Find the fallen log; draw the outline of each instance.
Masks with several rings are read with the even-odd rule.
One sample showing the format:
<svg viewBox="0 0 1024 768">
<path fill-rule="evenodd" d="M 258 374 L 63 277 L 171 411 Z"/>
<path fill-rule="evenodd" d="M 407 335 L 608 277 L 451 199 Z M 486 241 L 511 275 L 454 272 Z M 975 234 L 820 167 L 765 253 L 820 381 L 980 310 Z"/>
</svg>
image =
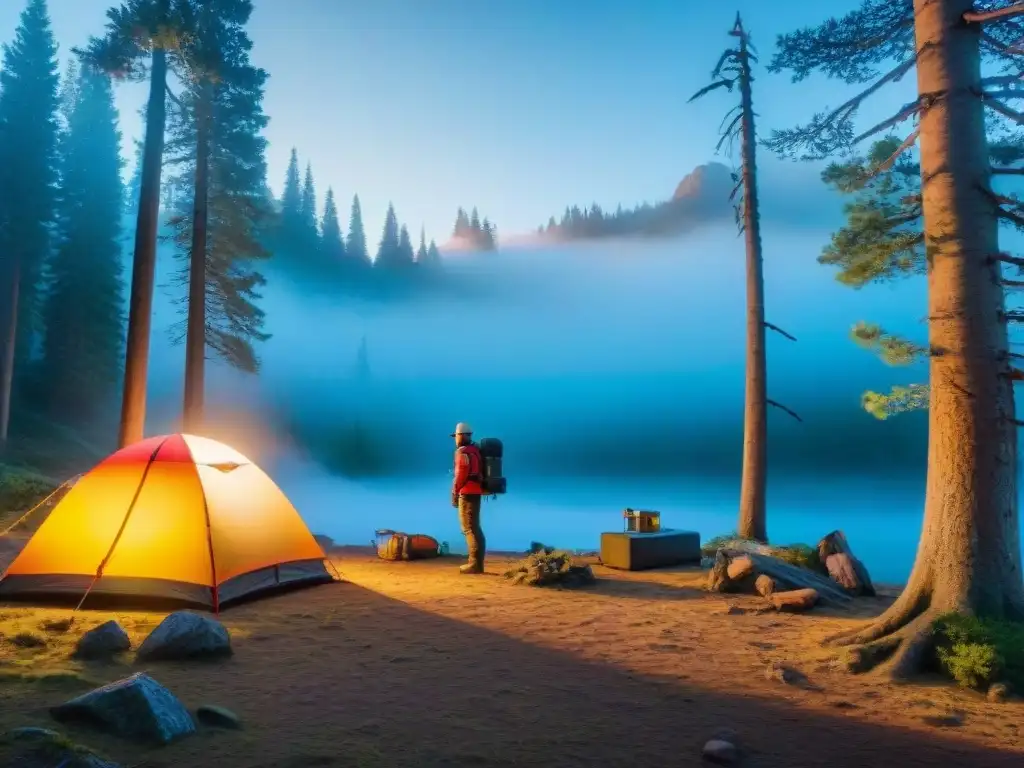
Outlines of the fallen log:
<svg viewBox="0 0 1024 768">
<path fill-rule="evenodd" d="M 772 593 L 768 599 L 776 610 L 784 612 L 801 612 L 812 608 L 818 602 L 819 596 L 816 590 L 809 588 L 790 591 Z"/>
<path fill-rule="evenodd" d="M 805 589 L 809 588 L 817 591 L 820 602 L 840 607 L 847 607 L 852 599 L 850 595 L 830 579 L 807 569 L 796 566 L 775 557 L 760 554 L 725 550 L 724 555 L 727 559 L 731 556 L 745 555 L 751 559 L 757 574 L 770 576 L 775 581 L 775 588 L 781 591 Z M 724 565 L 727 570 L 728 563 Z"/>
<path fill-rule="evenodd" d="M 769 576 L 762 574 L 755 579 L 755 590 L 763 597 L 768 597 L 775 592 L 775 581 Z"/>
<path fill-rule="evenodd" d="M 853 553 L 845 536 L 839 529 L 824 536 L 818 544 L 818 550 L 819 558 L 825 566 L 833 580 L 842 585 L 853 595 L 875 596 L 876 592 L 866 568 Z M 834 557 L 839 557 L 830 566 L 829 561 Z"/>
<path fill-rule="evenodd" d="M 728 578 L 732 581 L 739 581 L 753 574 L 755 569 L 753 561 L 747 555 L 742 555 L 730 559 L 727 568 Z"/>
</svg>

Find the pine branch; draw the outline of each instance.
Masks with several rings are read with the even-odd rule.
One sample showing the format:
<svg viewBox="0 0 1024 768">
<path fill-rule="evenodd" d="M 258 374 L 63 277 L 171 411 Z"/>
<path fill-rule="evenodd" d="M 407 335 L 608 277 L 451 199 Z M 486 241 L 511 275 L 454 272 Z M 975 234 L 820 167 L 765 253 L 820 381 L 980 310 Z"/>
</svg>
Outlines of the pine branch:
<svg viewBox="0 0 1024 768">
<path fill-rule="evenodd" d="M 783 411 L 799 422 L 803 422 L 802 418 L 792 410 L 776 401 L 770 399 L 766 399 L 766 404 L 779 409 Z"/>
<path fill-rule="evenodd" d="M 1024 42 L 1024 38 L 1018 39 L 1009 44 L 994 37 L 983 30 L 981 33 L 981 41 L 990 48 L 992 53 L 998 56 L 1012 56 L 1024 54 L 1024 48 L 1020 48 L 1020 43 Z M 990 78 L 994 80 L 998 78 Z"/>
<path fill-rule="evenodd" d="M 989 99 L 1020 99 L 1024 98 L 1024 89 L 1000 89 L 1002 90 L 990 91 L 984 91 L 984 98 Z"/>
<path fill-rule="evenodd" d="M 921 108 L 921 99 L 918 98 L 902 107 L 897 113 L 854 138 L 853 143 L 858 143 L 870 137 L 897 125 L 917 114 Z"/>
<path fill-rule="evenodd" d="M 766 321 L 764 321 L 763 324 L 765 328 L 776 332 L 788 339 L 796 343 L 797 339 L 790 334 L 774 324 Z"/>
<path fill-rule="evenodd" d="M 997 9 L 986 11 L 974 11 L 965 13 L 962 18 L 967 24 L 982 24 L 1002 20 L 1007 20 L 1015 17 L 1024 16 L 1024 2 L 1017 2 L 1012 5 Z"/>
<path fill-rule="evenodd" d="M 1000 253 L 995 256 L 996 261 L 1024 268 L 1024 258 L 1017 257 L 1004 253 Z"/>
<path fill-rule="evenodd" d="M 991 167 L 990 172 L 994 175 L 1024 175 L 1024 168 L 1005 168 Z"/>
<path fill-rule="evenodd" d="M 176 96 L 172 91 L 168 83 L 166 86 L 166 94 L 176 106 L 184 112 L 188 111 L 186 107 L 179 97 Z"/>
<path fill-rule="evenodd" d="M 1015 289 L 1024 288 L 1024 281 L 1006 279 L 1002 279 L 1000 282 L 1001 285 L 1008 288 Z"/>
<path fill-rule="evenodd" d="M 1012 381 L 1024 381 L 1024 370 L 1019 369 L 1017 368 L 1011 367 L 1008 373 L 1004 375 Z"/>
<path fill-rule="evenodd" d="M 982 86 L 1004 86 L 1018 84 L 1024 82 L 1024 76 L 1018 75 L 1002 75 L 986 78 L 982 78 L 981 82 Z"/>
<path fill-rule="evenodd" d="M 884 86 L 901 79 L 916 64 L 916 56 L 912 56 L 896 66 L 863 90 L 837 108 L 826 114 L 816 114 L 809 125 L 788 130 L 774 131 L 769 139 L 764 142 L 772 151 L 785 155 L 791 155 L 797 147 L 803 147 L 811 151 L 803 159 L 821 159 L 841 148 L 849 146 L 861 138 L 853 135 L 851 122 L 854 115 L 864 101 Z"/>
</svg>

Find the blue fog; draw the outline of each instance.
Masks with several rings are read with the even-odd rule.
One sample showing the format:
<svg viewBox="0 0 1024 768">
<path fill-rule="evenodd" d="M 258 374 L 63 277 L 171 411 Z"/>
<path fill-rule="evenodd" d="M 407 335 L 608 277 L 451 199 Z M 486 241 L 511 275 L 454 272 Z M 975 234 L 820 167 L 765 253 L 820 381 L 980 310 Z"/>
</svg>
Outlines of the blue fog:
<svg viewBox="0 0 1024 768">
<path fill-rule="evenodd" d="M 214 363 L 209 374 L 209 435 L 231 442 L 268 468 L 314 530 L 348 543 L 367 543 L 378 527 L 421 531 L 463 547 L 449 497 L 452 425 L 462 419 L 505 441 L 510 493 L 484 507 L 489 548 L 524 550 L 531 540 L 580 549 L 595 549 L 601 530 L 620 530 L 623 506 L 661 509 L 665 526 L 696 529 L 705 538 L 734 529 L 738 493 L 743 394 L 743 248 L 732 227 L 723 225 L 665 244 L 616 243 L 584 248 L 552 247 L 447 256 L 444 291 L 385 301 L 359 301 L 331 288 L 294 280 L 271 267 L 264 304 L 273 338 L 262 347 L 263 370 L 259 377 L 240 376 Z M 769 395 L 802 414 L 802 424 L 775 410 L 770 417 L 769 533 L 774 542 L 813 541 L 840 526 L 879 581 L 898 582 L 908 575 L 921 526 L 926 432 L 920 414 L 879 423 L 859 409 L 861 391 L 924 379 L 923 369 L 891 369 L 849 341 L 849 328 L 863 318 L 923 340 L 924 288 L 922 279 L 852 291 L 814 261 L 829 233 L 769 223 L 765 227 L 767 318 L 798 338 L 797 344 L 772 334 L 769 344 Z M 172 290 L 158 294 L 151 367 L 149 432 L 173 430 L 180 405 L 183 349 L 169 344 L 168 328 L 177 319 Z M 356 423 L 386 445 L 390 474 L 373 478 L 346 477 L 310 445 Z M 370 375 L 357 376 L 357 349 L 366 337 Z M 169 285 L 174 258 L 162 251 L 159 272 Z"/>
</svg>

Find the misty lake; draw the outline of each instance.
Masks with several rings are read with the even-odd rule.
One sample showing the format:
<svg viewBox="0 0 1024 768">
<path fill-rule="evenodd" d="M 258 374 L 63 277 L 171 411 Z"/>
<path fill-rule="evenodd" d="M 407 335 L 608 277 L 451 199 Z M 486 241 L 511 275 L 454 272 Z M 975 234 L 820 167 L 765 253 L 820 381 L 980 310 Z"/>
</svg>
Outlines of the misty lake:
<svg viewBox="0 0 1024 768">
<path fill-rule="evenodd" d="M 371 300 L 270 270 L 263 302 L 271 339 L 259 347 L 263 365 L 259 376 L 244 376 L 213 363 L 208 370 L 207 435 L 231 443 L 265 467 L 291 498 L 312 529 L 344 543 L 369 543 L 377 527 L 422 532 L 465 549 L 449 498 L 452 426 L 462 420 L 505 442 L 509 495 L 484 503 L 484 525 L 490 549 L 525 550 L 533 540 L 560 547 L 594 550 L 601 532 L 621 530 L 624 507 L 660 509 L 664 526 L 698 530 L 703 539 L 735 529 L 742 439 L 744 319 L 743 245 L 731 227 L 710 228 L 673 242 L 514 250 L 446 256 L 442 291 Z M 801 414 L 801 423 L 774 409 L 769 416 L 769 536 L 774 543 L 814 542 L 839 527 L 879 582 L 905 580 L 913 561 L 923 512 L 926 420 L 921 412 L 878 422 L 860 408 L 863 391 L 925 380 L 926 369 L 889 367 L 850 340 L 852 324 L 864 319 L 919 340 L 924 338 L 925 286 L 919 278 L 851 291 L 815 260 L 829 233 L 767 223 L 764 232 L 767 318 L 797 338 L 768 334 L 768 395 Z M 150 380 L 149 433 L 173 431 L 180 413 L 183 353 L 167 339 L 178 309 L 166 292 L 157 300 Z M 352 460 L 373 454 L 380 464 L 371 472 L 353 471 Z M 165 285 L 175 262 L 162 257 Z"/>
</svg>

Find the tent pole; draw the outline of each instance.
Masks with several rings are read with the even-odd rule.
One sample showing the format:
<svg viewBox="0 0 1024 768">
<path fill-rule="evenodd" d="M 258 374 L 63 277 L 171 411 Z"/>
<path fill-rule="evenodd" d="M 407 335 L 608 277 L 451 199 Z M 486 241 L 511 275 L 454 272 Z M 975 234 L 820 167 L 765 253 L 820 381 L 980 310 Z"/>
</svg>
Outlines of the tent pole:
<svg viewBox="0 0 1024 768">
<path fill-rule="evenodd" d="M 103 574 L 103 571 L 121 538 L 147 479 L 149 471 L 157 456 L 167 439 L 161 441 L 153 451 L 142 474 L 138 485 L 119 528 L 106 554 L 99 565 L 93 579 L 73 612 L 78 612 L 81 608 L 89 594 Z"/>
</svg>

